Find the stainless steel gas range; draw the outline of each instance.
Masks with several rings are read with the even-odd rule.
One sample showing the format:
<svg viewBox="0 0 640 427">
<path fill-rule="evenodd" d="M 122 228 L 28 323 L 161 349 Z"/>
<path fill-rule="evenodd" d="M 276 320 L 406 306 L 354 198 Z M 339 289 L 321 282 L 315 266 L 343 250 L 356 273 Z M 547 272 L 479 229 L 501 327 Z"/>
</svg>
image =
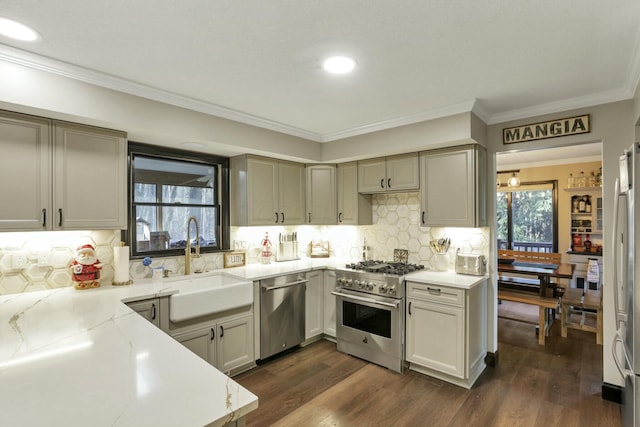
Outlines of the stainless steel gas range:
<svg viewBox="0 0 640 427">
<path fill-rule="evenodd" d="M 404 277 L 407 273 L 423 269 L 425 266 L 401 263 L 377 261 L 364 261 L 359 263 L 346 265 L 345 269 L 336 270 L 337 288 L 332 294 L 336 296 L 336 337 L 338 350 L 377 364 L 397 372 L 402 372 L 404 351 L 404 326 L 405 294 Z"/>
</svg>

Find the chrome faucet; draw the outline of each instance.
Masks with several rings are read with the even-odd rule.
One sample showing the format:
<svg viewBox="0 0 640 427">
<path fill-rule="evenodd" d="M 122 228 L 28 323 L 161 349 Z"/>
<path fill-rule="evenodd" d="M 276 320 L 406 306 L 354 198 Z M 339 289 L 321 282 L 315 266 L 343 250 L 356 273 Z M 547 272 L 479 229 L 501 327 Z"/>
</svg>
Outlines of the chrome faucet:
<svg viewBox="0 0 640 427">
<path fill-rule="evenodd" d="M 200 240 L 199 229 L 199 225 L 196 216 L 189 216 L 187 223 L 187 239 L 185 251 L 185 275 L 191 274 L 191 258 L 200 258 L 200 246 L 199 244 Z M 190 225 L 192 221 L 195 223 L 196 233 L 196 237 L 195 254 L 191 254 Z"/>
</svg>

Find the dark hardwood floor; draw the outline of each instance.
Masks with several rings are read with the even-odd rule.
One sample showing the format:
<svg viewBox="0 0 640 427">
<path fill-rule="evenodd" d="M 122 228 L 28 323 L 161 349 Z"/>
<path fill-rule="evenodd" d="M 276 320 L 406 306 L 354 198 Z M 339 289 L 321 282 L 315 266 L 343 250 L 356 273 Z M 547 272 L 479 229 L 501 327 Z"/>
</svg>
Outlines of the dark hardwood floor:
<svg viewBox="0 0 640 427">
<path fill-rule="evenodd" d="M 247 426 L 527 426 L 621 426 L 620 405 L 601 399 L 602 371 L 602 346 L 596 345 L 594 334 L 570 329 L 568 338 L 561 338 L 559 322 L 555 321 L 545 346 L 538 346 L 534 325 L 499 318 L 499 363 L 495 368 L 488 367 L 470 391 L 409 370 L 399 374 L 337 351 L 335 344 L 328 341 L 320 341 L 270 361 L 234 379 L 259 397 L 259 408 L 247 416 Z"/>
</svg>

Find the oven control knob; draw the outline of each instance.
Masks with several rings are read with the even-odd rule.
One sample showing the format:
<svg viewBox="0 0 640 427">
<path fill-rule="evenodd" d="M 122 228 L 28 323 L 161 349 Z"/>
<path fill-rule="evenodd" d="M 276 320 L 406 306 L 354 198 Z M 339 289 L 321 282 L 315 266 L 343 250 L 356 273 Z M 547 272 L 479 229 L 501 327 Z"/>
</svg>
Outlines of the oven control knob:
<svg viewBox="0 0 640 427">
<path fill-rule="evenodd" d="M 346 281 L 344 278 L 338 278 L 337 280 L 337 284 L 341 286 L 344 286 Z"/>
<path fill-rule="evenodd" d="M 396 289 L 395 285 L 393 285 L 389 287 L 387 292 L 391 295 L 395 295 L 396 293 Z"/>
<path fill-rule="evenodd" d="M 354 279 L 352 283 L 354 288 L 355 288 L 359 287 L 360 281 L 358 279 Z"/>
<path fill-rule="evenodd" d="M 352 285 L 352 279 L 347 279 L 345 284 L 346 284 L 347 287 L 351 287 Z"/>
<path fill-rule="evenodd" d="M 374 287 L 374 286 L 372 282 L 368 282 L 366 285 L 366 289 L 370 291 L 372 291 Z"/>
<path fill-rule="evenodd" d="M 387 285 L 385 284 L 381 284 L 379 288 L 380 293 L 387 293 Z"/>
<path fill-rule="evenodd" d="M 364 281 L 360 281 L 358 284 L 358 288 L 360 289 L 364 289 L 366 287 L 366 283 Z"/>
</svg>

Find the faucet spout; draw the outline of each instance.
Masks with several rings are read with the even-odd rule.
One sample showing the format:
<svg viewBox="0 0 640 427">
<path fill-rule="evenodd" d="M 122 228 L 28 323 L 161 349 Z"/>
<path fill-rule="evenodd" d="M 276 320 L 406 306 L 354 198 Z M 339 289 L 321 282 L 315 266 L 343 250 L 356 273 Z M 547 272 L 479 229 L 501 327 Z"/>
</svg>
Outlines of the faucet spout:
<svg viewBox="0 0 640 427">
<path fill-rule="evenodd" d="M 200 258 L 200 244 L 199 225 L 196 216 L 189 216 L 187 223 L 187 235 L 185 253 L 185 275 L 191 274 L 191 262 L 192 258 Z M 196 235 L 195 254 L 191 254 L 191 245 L 190 228 L 191 222 L 194 222 L 196 231 Z"/>
</svg>

